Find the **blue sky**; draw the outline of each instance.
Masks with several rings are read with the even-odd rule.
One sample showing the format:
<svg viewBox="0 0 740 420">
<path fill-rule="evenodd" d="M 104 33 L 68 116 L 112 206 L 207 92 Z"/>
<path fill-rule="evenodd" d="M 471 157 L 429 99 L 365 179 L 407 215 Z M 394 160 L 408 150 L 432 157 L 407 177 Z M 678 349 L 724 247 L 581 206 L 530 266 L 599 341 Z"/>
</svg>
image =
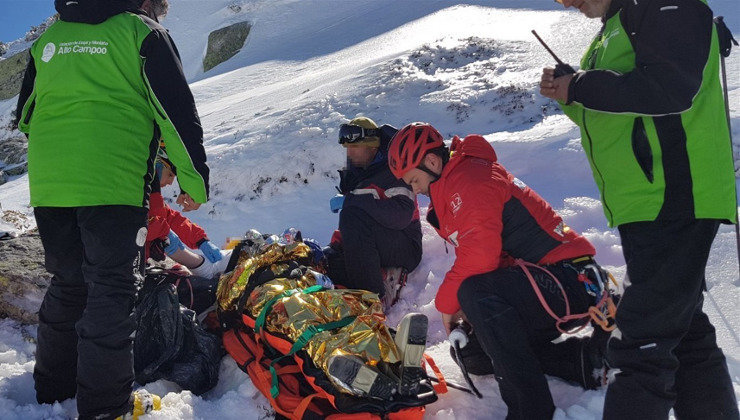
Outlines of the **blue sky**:
<svg viewBox="0 0 740 420">
<path fill-rule="evenodd" d="M 8 42 L 24 36 L 31 26 L 37 25 L 47 18 L 55 13 L 54 4 L 54 0 L 0 0 L 0 41 Z"/>
</svg>

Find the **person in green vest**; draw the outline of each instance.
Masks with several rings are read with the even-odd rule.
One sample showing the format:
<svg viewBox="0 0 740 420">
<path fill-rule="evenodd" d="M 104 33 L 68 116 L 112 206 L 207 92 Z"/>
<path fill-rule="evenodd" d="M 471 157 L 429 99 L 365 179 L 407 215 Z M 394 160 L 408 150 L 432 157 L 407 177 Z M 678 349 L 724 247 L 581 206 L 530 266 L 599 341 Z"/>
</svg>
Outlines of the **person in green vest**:
<svg viewBox="0 0 740 420">
<path fill-rule="evenodd" d="M 28 152 L 30 197 L 45 253 L 46 269 L 54 275 L 40 308 L 34 381 L 38 403 L 48 404 L 75 397 L 80 419 L 109 419 L 136 416 L 159 407 L 159 398 L 142 390 L 131 392 L 134 379 L 132 344 L 136 324 L 133 312 L 138 283 L 142 283 L 149 189 L 160 136 L 164 139 L 170 159 L 177 165 L 185 210 L 193 210 L 208 200 L 208 170 L 198 114 L 173 41 L 157 20 L 167 11 L 167 0 L 56 0 L 55 5 L 60 17 L 33 45 L 17 106 L 18 128 L 28 136 Z"/>
<path fill-rule="evenodd" d="M 616 328 L 608 345 L 607 358 L 615 374 L 605 396 L 604 419 L 667 419 L 672 407 L 677 418 L 738 419 L 738 409 L 725 358 L 716 343 L 715 331 L 703 309 L 704 273 L 710 249 L 720 223 L 736 223 L 735 181 L 731 146 L 720 81 L 718 36 L 706 0 L 561 0 L 564 6 L 577 8 L 589 18 L 602 18 L 603 26 L 586 52 L 576 74 L 555 74 L 555 69 L 544 68 L 540 84 L 541 94 L 560 102 L 564 111 L 581 129 L 582 145 L 590 163 L 609 225 L 618 227 L 627 266 L 625 290 L 616 313 Z"/>
</svg>

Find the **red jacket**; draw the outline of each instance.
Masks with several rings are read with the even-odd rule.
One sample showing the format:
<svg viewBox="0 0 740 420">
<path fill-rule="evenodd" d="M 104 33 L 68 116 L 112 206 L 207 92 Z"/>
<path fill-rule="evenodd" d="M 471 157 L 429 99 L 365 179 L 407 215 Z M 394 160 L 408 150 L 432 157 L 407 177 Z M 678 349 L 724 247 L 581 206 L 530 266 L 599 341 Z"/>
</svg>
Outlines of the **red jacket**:
<svg viewBox="0 0 740 420">
<path fill-rule="evenodd" d="M 147 234 L 145 250 L 147 259 L 149 256 L 149 251 L 151 242 L 156 239 L 163 239 L 167 237 L 170 230 L 174 231 L 185 245 L 196 250 L 201 242 L 208 239 L 204 229 L 190 221 L 177 211 L 170 208 L 164 201 L 160 192 L 150 193 Z"/>
<path fill-rule="evenodd" d="M 439 179 L 430 185 L 430 203 L 427 219 L 442 237 L 455 247 L 456 260 L 446 275 L 436 295 L 436 308 L 443 313 L 452 314 L 461 309 L 456 296 L 461 283 L 471 276 L 488 272 L 510 265 L 516 257 L 532 263 L 550 264 L 587 255 L 593 256 L 596 250 L 589 242 L 566 225 L 548 203 L 498 163 L 494 149 L 484 138 L 478 135 L 469 135 L 462 141 L 455 138 L 452 145 L 452 154 Z"/>
</svg>

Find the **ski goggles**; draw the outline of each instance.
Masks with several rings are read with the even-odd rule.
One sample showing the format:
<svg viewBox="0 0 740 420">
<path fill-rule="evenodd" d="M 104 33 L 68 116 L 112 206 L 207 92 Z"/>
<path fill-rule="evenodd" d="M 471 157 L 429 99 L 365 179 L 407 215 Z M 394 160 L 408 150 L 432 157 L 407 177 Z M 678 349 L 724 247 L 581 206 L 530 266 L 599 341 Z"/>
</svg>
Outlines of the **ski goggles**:
<svg viewBox="0 0 740 420">
<path fill-rule="evenodd" d="M 369 129 L 354 125 L 346 124 L 341 124 L 339 131 L 339 144 L 349 143 L 350 144 L 364 141 L 368 137 L 380 137 L 380 129 Z"/>
</svg>

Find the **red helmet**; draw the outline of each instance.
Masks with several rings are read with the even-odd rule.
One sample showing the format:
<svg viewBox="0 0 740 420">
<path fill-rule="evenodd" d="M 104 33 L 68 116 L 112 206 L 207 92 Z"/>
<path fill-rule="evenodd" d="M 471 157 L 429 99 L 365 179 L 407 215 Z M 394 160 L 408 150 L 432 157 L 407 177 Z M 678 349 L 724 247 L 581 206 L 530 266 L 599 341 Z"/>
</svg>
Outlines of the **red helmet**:
<svg viewBox="0 0 740 420">
<path fill-rule="evenodd" d="M 430 124 L 422 122 L 415 122 L 405 126 L 394 135 L 389 146 L 388 157 L 389 166 L 394 176 L 400 179 L 406 173 L 412 169 L 419 167 L 425 155 L 431 150 L 444 146 L 442 135 Z"/>
</svg>

